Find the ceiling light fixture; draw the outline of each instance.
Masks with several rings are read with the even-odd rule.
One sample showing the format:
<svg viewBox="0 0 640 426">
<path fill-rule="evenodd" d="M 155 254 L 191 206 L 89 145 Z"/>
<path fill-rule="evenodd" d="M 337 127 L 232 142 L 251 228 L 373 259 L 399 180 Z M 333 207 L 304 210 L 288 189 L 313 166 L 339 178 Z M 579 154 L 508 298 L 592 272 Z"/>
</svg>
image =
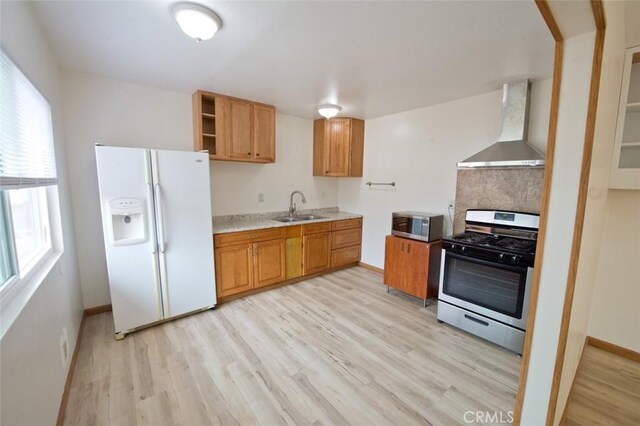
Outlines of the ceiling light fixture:
<svg viewBox="0 0 640 426">
<path fill-rule="evenodd" d="M 193 38 L 198 42 L 212 38 L 221 26 L 221 20 L 213 11 L 203 6 L 192 3 L 179 3 L 172 8 L 172 13 L 175 19 L 184 33 Z"/>
<path fill-rule="evenodd" d="M 317 107 L 317 110 L 320 115 L 328 119 L 329 119 L 335 116 L 340 112 L 342 108 L 340 106 L 332 104 L 324 104 Z"/>
</svg>

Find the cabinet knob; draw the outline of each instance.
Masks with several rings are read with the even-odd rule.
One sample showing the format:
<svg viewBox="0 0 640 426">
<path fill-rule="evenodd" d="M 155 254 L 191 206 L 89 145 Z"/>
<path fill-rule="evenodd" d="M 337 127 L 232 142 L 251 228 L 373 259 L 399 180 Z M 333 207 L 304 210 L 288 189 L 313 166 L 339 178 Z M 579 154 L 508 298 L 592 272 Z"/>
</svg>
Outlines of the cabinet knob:
<svg viewBox="0 0 640 426">
<path fill-rule="evenodd" d="M 251 152 L 248 152 L 247 156 L 248 154 L 249 158 L 251 156 Z"/>
<path fill-rule="evenodd" d="M 260 154 L 258 153 L 256 153 L 256 157 L 259 157 Z"/>
</svg>

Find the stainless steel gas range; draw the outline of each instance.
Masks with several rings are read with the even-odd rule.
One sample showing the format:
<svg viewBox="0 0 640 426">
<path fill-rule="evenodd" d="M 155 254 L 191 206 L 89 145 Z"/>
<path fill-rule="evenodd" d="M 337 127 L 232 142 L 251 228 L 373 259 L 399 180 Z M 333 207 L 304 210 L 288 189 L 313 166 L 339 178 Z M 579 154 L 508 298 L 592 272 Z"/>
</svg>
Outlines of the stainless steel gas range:
<svg viewBox="0 0 640 426">
<path fill-rule="evenodd" d="M 465 232 L 443 240 L 443 247 L 437 319 L 484 338 L 520 354 L 523 348 L 529 304 L 539 220 L 539 215 L 517 212 L 486 210 L 468 210 L 466 214 Z"/>
</svg>

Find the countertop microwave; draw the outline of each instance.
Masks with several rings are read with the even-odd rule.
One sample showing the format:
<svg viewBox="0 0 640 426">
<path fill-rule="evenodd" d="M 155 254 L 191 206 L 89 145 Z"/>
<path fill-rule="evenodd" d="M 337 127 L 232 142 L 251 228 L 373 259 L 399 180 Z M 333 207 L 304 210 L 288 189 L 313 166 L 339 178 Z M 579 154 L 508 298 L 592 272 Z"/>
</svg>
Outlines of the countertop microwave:
<svg viewBox="0 0 640 426">
<path fill-rule="evenodd" d="M 436 214 L 408 211 L 401 212 L 392 212 L 392 235 L 428 242 L 435 241 L 441 239 L 443 232 L 444 216 Z"/>
</svg>

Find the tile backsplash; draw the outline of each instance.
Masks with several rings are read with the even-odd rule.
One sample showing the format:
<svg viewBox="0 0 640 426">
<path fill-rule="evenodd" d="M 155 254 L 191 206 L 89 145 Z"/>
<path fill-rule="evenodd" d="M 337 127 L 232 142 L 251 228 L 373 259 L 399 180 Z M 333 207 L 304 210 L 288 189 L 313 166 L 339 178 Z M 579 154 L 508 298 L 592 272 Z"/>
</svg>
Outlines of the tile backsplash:
<svg viewBox="0 0 640 426">
<path fill-rule="evenodd" d="M 488 168 L 484 169 L 459 169 L 457 173 L 456 198 L 454 221 L 454 233 L 464 232 L 464 222 L 466 210 L 474 208 L 517 211 L 531 213 L 539 213 L 544 174 L 544 168 L 527 168 L 495 169 Z"/>
</svg>

